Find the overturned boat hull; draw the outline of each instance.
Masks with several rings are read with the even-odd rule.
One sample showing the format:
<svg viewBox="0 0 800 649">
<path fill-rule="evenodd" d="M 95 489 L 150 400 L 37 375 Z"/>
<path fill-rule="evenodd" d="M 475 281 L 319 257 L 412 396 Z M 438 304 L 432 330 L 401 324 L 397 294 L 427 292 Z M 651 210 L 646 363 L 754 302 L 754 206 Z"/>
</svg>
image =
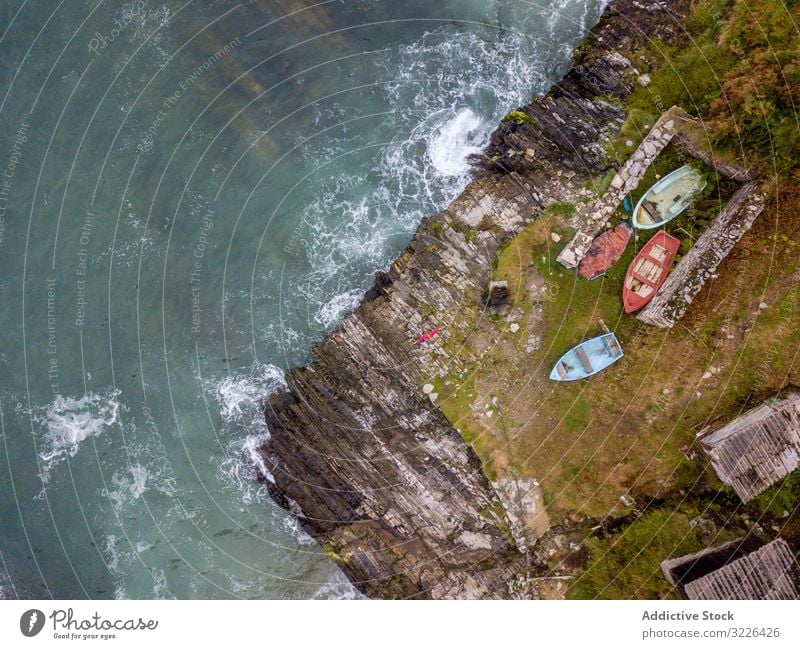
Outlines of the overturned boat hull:
<svg viewBox="0 0 800 649">
<path fill-rule="evenodd" d="M 578 265 L 578 275 L 586 279 L 593 279 L 603 274 L 615 264 L 621 257 L 633 233 L 633 229 L 628 221 L 623 221 L 614 228 L 603 233 L 596 238 Z"/>
</svg>

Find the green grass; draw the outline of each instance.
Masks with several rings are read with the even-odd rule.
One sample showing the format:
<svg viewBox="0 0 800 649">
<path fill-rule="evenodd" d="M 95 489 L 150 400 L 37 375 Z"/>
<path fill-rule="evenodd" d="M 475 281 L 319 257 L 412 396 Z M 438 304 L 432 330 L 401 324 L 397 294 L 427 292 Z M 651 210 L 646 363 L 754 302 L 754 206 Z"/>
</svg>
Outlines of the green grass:
<svg viewBox="0 0 800 649">
<path fill-rule="evenodd" d="M 590 181 L 586 184 L 586 188 L 592 190 L 598 198 L 603 196 L 610 186 L 616 174 L 616 169 L 610 169 L 601 177 Z"/>
<path fill-rule="evenodd" d="M 478 457 L 482 459 L 484 473 L 490 481 L 495 481 L 498 476 L 493 462 L 490 441 L 486 431 L 474 425 L 471 407 L 476 398 L 475 373 L 470 373 L 462 382 L 452 375 L 445 378 L 437 377 L 430 382 L 434 385 L 434 393 L 439 394 L 436 404 L 447 419 L 460 433 L 465 442 L 473 447 Z"/>
<path fill-rule="evenodd" d="M 549 246 L 537 246 L 531 252 L 532 261 L 540 275 L 551 285 L 550 298 L 545 307 L 545 335 L 543 348 L 552 347 L 563 352 L 591 334 L 598 334 L 602 332 L 597 318 L 602 318 L 609 326 L 613 326 L 621 316 L 622 308 L 620 297 L 625 273 L 634 253 L 633 246 L 629 246 L 622 258 L 606 275 L 591 281 L 578 278 L 573 271 L 566 270 L 555 261 L 560 248 Z"/>
<path fill-rule="evenodd" d="M 658 119 L 659 115 L 654 109 L 648 110 L 634 108 L 629 111 L 628 117 L 615 138 L 606 145 L 606 150 L 611 158 L 616 164 L 622 165 L 641 143 L 645 136 Z"/>
<path fill-rule="evenodd" d="M 513 111 L 506 114 L 503 119 L 514 124 L 519 125 L 523 125 L 536 126 L 536 121 L 532 118 L 526 113 L 522 111 Z"/>
<path fill-rule="evenodd" d="M 667 332 L 645 327 L 622 312 L 620 293 L 628 263 L 650 235 L 633 242 L 608 274 L 589 283 L 554 262 L 557 254 L 572 234 L 563 221 L 574 213 L 575 205 L 556 203 L 499 252 L 493 268 L 494 279 L 507 279 L 515 305 L 527 319 L 534 305 L 524 283 L 531 268 L 548 284 L 536 330 L 542 344 L 531 355 L 494 349 L 462 379 L 436 383 L 440 407 L 480 456 L 491 479 L 511 469 L 541 481 L 546 507 L 554 520 L 575 511 L 593 516 L 620 516 L 619 495 L 630 492 L 640 503 L 657 494 L 675 498 L 676 506 L 650 511 L 609 538 L 587 538 L 588 567 L 570 590 L 569 597 L 674 597 L 658 566 L 665 557 L 700 550 L 710 539 L 699 539 L 690 523 L 696 512 L 723 506 L 710 503 L 705 487 L 719 491 L 728 503 L 729 490 L 721 487 L 702 453 L 687 461 L 684 452 L 696 447 L 695 432 L 711 419 L 721 422 L 780 389 L 782 380 L 800 381 L 794 358 L 800 339 L 800 322 L 791 278 L 800 257 L 800 193 L 790 174 L 800 159 L 787 153 L 799 144 L 791 132 L 775 142 L 774 156 L 764 140 L 764 129 L 779 135 L 791 127 L 800 132 L 797 122 L 787 122 L 787 96 L 772 73 L 778 64 L 789 87 L 800 88 L 796 61 L 787 55 L 798 41 L 778 0 L 699 0 L 688 21 L 693 43 L 675 48 L 652 42 L 644 58 L 654 62 L 648 87 L 637 87 L 628 104 L 629 115 L 617 137 L 606 146 L 611 157 L 622 163 L 664 110 L 675 104 L 704 119 L 709 129 L 700 134 L 721 158 L 732 160 L 738 147 L 775 164 L 783 179 L 780 220 L 768 208 L 718 271 L 718 276 L 697 298 L 681 324 Z M 616 331 L 627 356 L 590 382 L 553 386 L 546 383 L 546 374 L 563 351 L 601 331 L 598 317 Z M 476 383 L 493 385 L 504 369 L 519 364 L 511 383 L 527 403 L 536 402 L 535 411 L 514 427 L 513 412 L 494 412 L 491 434 L 471 413 Z M 734 188 L 694 160 L 709 182 L 694 206 L 668 225 L 667 231 L 683 240 L 683 254 L 727 201 Z M 783 526 L 782 536 L 800 540 L 800 471 L 750 503 L 747 510 Z M 630 197 L 632 206 L 657 178 L 688 162 L 671 145 L 654 162 Z M 588 185 L 600 196 L 606 191 L 615 173 L 613 169 Z M 700 379 L 710 363 L 723 369 L 711 382 Z M 756 318 L 754 314 L 763 289 L 770 307 Z M 507 121 L 525 125 L 528 115 L 509 113 Z M 761 28 L 769 35 L 773 49 L 766 48 Z M 501 447 L 509 456 L 500 462 L 496 454 Z M 714 543 L 724 542 L 733 532 L 724 532 Z M 483 317 L 474 312 L 464 318 L 471 322 Z M 489 322 L 500 334 L 505 323 Z M 613 222 L 628 216 L 619 208 Z M 737 52 L 733 39 L 739 39 L 744 52 Z M 777 339 L 781 343 L 773 355 L 770 348 Z M 724 91 L 730 106 L 719 104 Z M 447 353 L 465 353 L 454 345 Z M 787 9 L 797 15 L 799 2 Z M 554 244 L 551 231 L 563 238 Z"/>
<path fill-rule="evenodd" d="M 651 84 L 635 90 L 629 101 L 630 115 L 659 113 L 673 104 L 679 105 L 695 115 L 702 116 L 712 128 L 711 139 L 716 151 L 737 154 L 746 151 L 757 154 L 769 167 L 787 178 L 797 170 L 800 159 L 796 154 L 800 143 L 800 125 L 795 111 L 800 95 L 800 65 L 796 54 L 800 49 L 800 35 L 796 28 L 800 15 L 800 4 L 771 0 L 701 0 L 695 4 L 688 22 L 691 40 L 688 44 L 672 45 L 654 41 L 649 49 L 648 56 L 656 59 L 656 69 L 650 72 Z"/>
<path fill-rule="evenodd" d="M 547 212 L 558 215 L 564 217 L 570 217 L 575 213 L 576 209 L 575 205 L 571 203 L 567 202 L 556 202 L 547 207 Z"/>
<path fill-rule="evenodd" d="M 567 594 L 569 599 L 674 599 L 678 595 L 664 577 L 660 568 L 661 560 L 694 552 L 703 547 L 697 537 L 688 517 L 682 513 L 662 509 L 645 514 L 614 537 L 606 539 L 588 538 L 585 543 L 589 558 L 586 569 L 571 586 Z"/>
<path fill-rule="evenodd" d="M 796 471 L 790 474 L 782 481 L 762 493 L 751 501 L 751 505 L 760 513 L 769 514 L 780 519 L 786 513 L 792 513 L 800 510 L 800 471 Z"/>
</svg>

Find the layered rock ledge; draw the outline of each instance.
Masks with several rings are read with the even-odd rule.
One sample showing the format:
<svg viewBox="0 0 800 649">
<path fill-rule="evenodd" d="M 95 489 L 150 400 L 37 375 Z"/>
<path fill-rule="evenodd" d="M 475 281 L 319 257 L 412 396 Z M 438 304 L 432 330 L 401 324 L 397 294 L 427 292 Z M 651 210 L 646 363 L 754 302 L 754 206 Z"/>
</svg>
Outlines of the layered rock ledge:
<svg viewBox="0 0 800 649">
<path fill-rule="evenodd" d="M 577 201 L 587 180 L 613 168 L 603 146 L 626 119 L 622 104 L 639 80 L 635 64 L 619 52 L 635 52 L 649 39 L 675 40 L 681 38 L 690 0 L 657 1 L 615 0 L 575 55 L 573 68 L 545 97 L 519 109 L 528 119 L 502 122 L 477 166 L 476 178 L 446 210 L 424 220 L 409 244 L 387 272 L 381 272 L 360 306 L 334 332 L 313 348 L 313 364 L 287 372 L 287 387 L 269 395 L 264 411 L 271 438 L 259 449 L 265 464 L 261 476 L 274 500 L 294 515 L 364 594 L 378 598 L 486 598 L 537 597 L 534 577 L 539 566 L 531 549 L 535 540 L 525 524 L 529 498 L 519 497 L 533 487 L 520 480 L 515 489 L 506 483 L 497 491 L 485 476 L 479 459 L 421 388 L 433 376 L 443 376 L 475 359 L 448 348 L 449 327 L 470 327 L 470 316 L 483 308 L 484 293 L 498 249 L 554 201 Z M 442 333 L 424 345 L 414 344 L 420 332 L 438 327 Z"/>
</svg>

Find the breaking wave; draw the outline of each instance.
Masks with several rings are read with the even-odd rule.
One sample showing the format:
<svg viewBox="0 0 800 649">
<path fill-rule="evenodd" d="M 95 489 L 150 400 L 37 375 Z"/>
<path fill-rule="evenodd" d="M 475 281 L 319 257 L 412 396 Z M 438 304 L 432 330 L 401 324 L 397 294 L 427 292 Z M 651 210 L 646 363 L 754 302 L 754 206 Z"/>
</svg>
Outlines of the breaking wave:
<svg viewBox="0 0 800 649">
<path fill-rule="evenodd" d="M 363 292 L 359 287 L 335 296 L 321 307 L 314 316 L 314 320 L 326 329 L 330 329 L 339 323 L 345 315 L 357 307 L 363 296 Z"/>
<path fill-rule="evenodd" d="M 284 373 L 279 367 L 269 364 L 256 364 L 248 372 L 230 375 L 206 386 L 211 398 L 217 405 L 222 421 L 219 437 L 225 448 L 225 457 L 219 462 L 217 476 L 220 481 L 230 486 L 241 498 L 243 504 L 247 505 L 266 498 L 266 490 L 257 480 L 259 473 L 269 478 L 270 474 L 258 449 L 270 438 L 262 411 L 263 402 L 270 393 L 285 384 Z"/>
<path fill-rule="evenodd" d="M 502 22 L 516 28 L 503 28 L 493 25 L 466 24 L 460 30 L 450 25 L 427 32 L 415 43 L 398 45 L 376 65 L 375 78 L 392 80 L 374 87 L 391 114 L 374 130 L 376 138 L 388 135 L 390 140 L 370 162 L 358 158 L 315 180 L 316 190 L 300 210 L 298 232 L 308 271 L 290 281 L 289 294 L 303 294 L 302 304 L 285 304 L 287 321 L 305 316 L 310 339 L 335 327 L 357 304 L 376 270 L 386 268 L 425 215 L 444 209 L 471 181 L 470 157 L 479 154 L 505 111 L 528 102 L 532 94 L 541 93 L 563 71 L 576 36 L 576 27 L 596 18 L 601 8 L 597 3 L 576 3 L 571 0 L 556 0 L 540 7 L 525 6 L 523 16 L 505 15 Z M 321 161 L 371 145 L 371 141 L 356 142 L 349 135 L 338 140 L 327 139 L 324 150 L 309 149 L 308 156 Z M 538 37 L 515 30 L 518 25 L 532 24 L 531 13 L 538 14 Z"/>
<path fill-rule="evenodd" d="M 82 442 L 91 437 L 96 437 L 118 423 L 120 390 L 110 390 L 101 394 L 90 393 L 78 399 L 59 395 L 54 400 L 43 412 L 34 417 L 44 429 L 43 449 L 39 456 L 42 482 L 48 484 L 51 470 L 65 459 L 75 457 L 78 453 Z"/>
<path fill-rule="evenodd" d="M 329 581 L 321 586 L 313 595 L 312 599 L 335 600 L 345 600 L 366 599 L 340 571 L 334 572 Z"/>
</svg>

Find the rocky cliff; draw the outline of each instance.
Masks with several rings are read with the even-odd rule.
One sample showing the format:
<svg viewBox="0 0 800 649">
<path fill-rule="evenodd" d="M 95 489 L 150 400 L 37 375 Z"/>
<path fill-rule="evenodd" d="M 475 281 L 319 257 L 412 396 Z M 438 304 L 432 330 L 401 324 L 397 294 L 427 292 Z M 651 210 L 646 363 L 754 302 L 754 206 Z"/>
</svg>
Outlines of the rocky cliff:
<svg viewBox="0 0 800 649">
<path fill-rule="evenodd" d="M 519 109 L 516 118 L 502 122 L 476 165 L 476 179 L 445 211 L 424 220 L 404 252 L 386 272 L 378 273 L 374 287 L 339 329 L 313 348 L 313 364 L 287 373 L 287 387 L 270 395 L 264 410 L 271 437 L 260 450 L 268 472 L 261 475 L 275 501 L 292 513 L 364 594 L 378 598 L 481 598 L 536 597 L 534 539 L 519 522 L 525 518 L 526 499 L 512 496 L 528 491 L 524 484 L 496 489 L 484 474 L 480 460 L 438 410 L 423 386 L 435 377 L 465 370 L 473 359 L 448 343 L 451 329 L 468 327 L 482 308 L 497 249 L 554 201 L 576 201 L 586 181 L 612 166 L 602 146 L 626 118 L 621 104 L 641 77 L 630 55 L 647 39 L 679 40 L 689 0 L 659 1 L 616 0 L 575 55 L 573 68 L 545 97 Z M 414 343 L 420 332 L 438 327 L 442 333 L 421 346 Z"/>
</svg>

